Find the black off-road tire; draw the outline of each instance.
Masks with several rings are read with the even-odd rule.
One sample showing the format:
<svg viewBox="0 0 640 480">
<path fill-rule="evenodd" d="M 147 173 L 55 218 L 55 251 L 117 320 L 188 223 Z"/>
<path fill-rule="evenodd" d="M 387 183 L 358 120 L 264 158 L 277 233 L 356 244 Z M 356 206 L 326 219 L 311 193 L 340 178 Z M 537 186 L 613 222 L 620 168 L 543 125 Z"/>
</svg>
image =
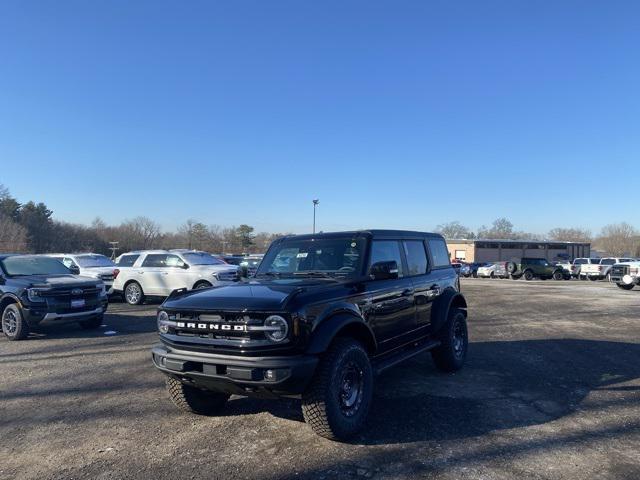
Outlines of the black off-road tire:
<svg viewBox="0 0 640 480">
<path fill-rule="evenodd" d="M 206 281 L 199 281 L 194 285 L 193 289 L 196 290 L 200 289 L 209 288 L 213 286 L 210 282 Z"/>
<path fill-rule="evenodd" d="M 444 372 L 454 372 L 460 370 L 465 363 L 468 347 L 468 334 L 465 311 L 460 309 L 451 309 L 447 322 L 442 328 L 439 337 L 441 345 L 431 351 L 432 358 L 437 368 Z"/>
<path fill-rule="evenodd" d="M 490 278 L 493 279 L 495 278 L 495 272 L 491 272 L 490 274 Z"/>
<path fill-rule="evenodd" d="M 373 386 L 373 374 L 369 358 L 363 346 L 357 341 L 351 338 L 338 338 L 331 345 L 320 361 L 313 378 L 309 386 L 302 396 L 302 408 L 304 419 L 316 434 L 325 438 L 333 440 L 344 440 L 354 435 L 363 428 L 372 402 Z M 354 411 L 347 409 L 341 399 L 341 386 L 344 382 L 344 377 L 354 366 L 358 372 L 361 383 L 357 396 Z"/>
<path fill-rule="evenodd" d="M 518 280 L 522 277 L 518 275 L 514 275 L 512 274 L 507 278 L 510 278 L 512 280 Z"/>
<path fill-rule="evenodd" d="M 588 279 L 591 281 L 597 281 L 600 279 L 596 276 L 588 276 Z"/>
<path fill-rule="evenodd" d="M 98 328 L 102 325 L 103 321 L 103 315 L 98 315 L 89 319 L 88 320 L 80 321 L 79 324 L 82 329 L 89 330 L 97 329 Z"/>
<path fill-rule="evenodd" d="M 8 304 L 1 313 L 1 317 L 0 318 L 3 332 L 9 341 L 18 341 L 27 338 L 30 330 L 29 326 L 25 320 L 21 310 L 17 304 Z"/>
<path fill-rule="evenodd" d="M 633 289 L 635 285 L 633 284 L 627 284 L 629 285 L 622 283 L 616 283 L 616 284 L 620 289 L 627 290 L 631 290 Z"/>
<path fill-rule="evenodd" d="M 559 270 L 558 270 L 554 272 L 552 278 L 557 281 L 564 280 L 565 278 L 565 276 L 563 272 Z"/>
<path fill-rule="evenodd" d="M 532 271 L 530 270 L 526 270 L 523 274 L 523 278 L 528 281 L 530 281 L 534 279 L 534 275 Z"/>
<path fill-rule="evenodd" d="M 514 274 L 517 270 L 518 267 L 517 266 L 515 262 L 507 262 L 506 269 L 509 274 Z"/>
<path fill-rule="evenodd" d="M 125 286 L 123 293 L 123 297 L 126 303 L 133 305 L 140 305 L 144 303 L 145 297 L 144 292 L 141 286 L 138 282 L 132 281 Z M 135 288 L 139 289 L 139 294 L 135 300 L 131 294 L 130 296 L 130 290 Z"/>
<path fill-rule="evenodd" d="M 220 413 L 225 406 L 230 396 L 230 395 L 219 392 L 206 391 L 184 384 L 175 378 L 169 377 L 166 381 L 166 387 L 173 402 L 180 410 L 190 413 L 201 415 L 215 415 Z"/>
</svg>

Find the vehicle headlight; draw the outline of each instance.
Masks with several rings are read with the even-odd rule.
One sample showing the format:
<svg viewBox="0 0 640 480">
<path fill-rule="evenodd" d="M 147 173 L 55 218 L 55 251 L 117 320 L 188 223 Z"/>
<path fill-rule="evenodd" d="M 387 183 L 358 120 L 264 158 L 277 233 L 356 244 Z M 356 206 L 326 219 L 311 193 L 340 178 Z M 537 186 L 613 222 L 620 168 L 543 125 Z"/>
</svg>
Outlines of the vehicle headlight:
<svg viewBox="0 0 640 480">
<path fill-rule="evenodd" d="M 157 323 L 159 332 L 164 334 L 168 333 L 170 324 L 169 317 L 168 313 L 162 310 L 158 312 L 157 319 Z"/>
<path fill-rule="evenodd" d="M 43 302 L 46 300 L 41 296 L 44 289 L 33 288 L 29 288 L 28 290 L 27 288 L 27 296 L 29 301 L 35 303 L 39 302 Z"/>
<path fill-rule="evenodd" d="M 286 320 L 282 317 L 278 315 L 272 315 L 267 318 L 264 323 L 265 329 L 265 334 L 268 339 L 274 342 L 281 342 L 287 338 L 288 330 L 288 324 Z"/>
</svg>

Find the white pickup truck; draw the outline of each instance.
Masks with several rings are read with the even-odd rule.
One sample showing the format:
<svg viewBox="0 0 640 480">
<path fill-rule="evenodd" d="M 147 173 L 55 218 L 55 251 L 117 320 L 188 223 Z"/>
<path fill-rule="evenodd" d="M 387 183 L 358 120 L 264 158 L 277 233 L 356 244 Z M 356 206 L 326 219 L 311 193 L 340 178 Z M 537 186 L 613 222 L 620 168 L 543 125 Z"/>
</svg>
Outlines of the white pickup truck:
<svg viewBox="0 0 640 480">
<path fill-rule="evenodd" d="M 618 287 L 625 290 L 629 290 L 633 289 L 635 285 L 640 285 L 640 261 L 633 261 L 615 264 L 611 267 L 610 276 L 611 282 L 615 282 Z"/>
<path fill-rule="evenodd" d="M 579 274 L 581 278 L 584 277 L 594 281 L 596 280 L 609 279 L 609 277 L 612 266 L 618 263 L 632 262 L 634 259 L 626 258 L 616 258 L 609 257 L 605 258 L 602 258 L 599 263 L 586 264 L 582 265 Z"/>
<path fill-rule="evenodd" d="M 561 266 L 566 273 L 572 277 L 575 278 L 580 276 L 581 267 L 586 264 L 599 263 L 601 258 L 577 258 L 572 261 L 574 262 L 565 261 L 561 261 L 556 263 L 556 265 Z"/>
</svg>

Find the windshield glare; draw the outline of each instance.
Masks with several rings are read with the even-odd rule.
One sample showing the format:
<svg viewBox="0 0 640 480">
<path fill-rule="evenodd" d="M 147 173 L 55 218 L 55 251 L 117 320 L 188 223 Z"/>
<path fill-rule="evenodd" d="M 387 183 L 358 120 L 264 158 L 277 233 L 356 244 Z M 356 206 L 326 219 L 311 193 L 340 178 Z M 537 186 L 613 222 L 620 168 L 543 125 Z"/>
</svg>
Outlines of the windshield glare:
<svg viewBox="0 0 640 480">
<path fill-rule="evenodd" d="M 8 275 L 54 275 L 71 274 L 70 270 L 66 267 L 57 259 L 45 257 L 22 256 L 6 257 L 2 262 L 2 267 Z"/>
<path fill-rule="evenodd" d="M 188 253 L 183 253 L 182 256 L 187 263 L 191 265 L 224 265 L 224 262 L 214 257 L 210 254 L 202 252 L 192 252 Z"/>
<path fill-rule="evenodd" d="M 299 240 L 293 239 L 278 244 L 271 247 L 259 267 L 257 275 L 276 274 L 282 276 L 307 275 L 311 276 L 314 272 L 339 277 L 355 276 L 360 275 L 365 243 L 365 238 L 357 238 L 345 237 L 343 238 L 320 238 Z"/>
<path fill-rule="evenodd" d="M 79 266 L 79 267 L 84 268 L 113 267 L 115 267 L 115 263 L 104 255 L 99 255 L 86 255 L 76 256 L 75 259 Z"/>
</svg>

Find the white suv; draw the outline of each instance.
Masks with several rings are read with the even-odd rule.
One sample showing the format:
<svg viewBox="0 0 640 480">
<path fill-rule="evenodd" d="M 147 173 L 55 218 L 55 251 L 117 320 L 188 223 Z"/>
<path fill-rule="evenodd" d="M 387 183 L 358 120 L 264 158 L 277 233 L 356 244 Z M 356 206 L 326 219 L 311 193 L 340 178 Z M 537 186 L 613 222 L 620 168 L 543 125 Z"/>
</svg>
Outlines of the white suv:
<svg viewBox="0 0 640 480">
<path fill-rule="evenodd" d="M 104 255 L 92 253 L 77 253 L 75 254 L 46 254 L 46 256 L 59 260 L 67 267 L 79 275 L 89 277 L 100 279 L 104 283 L 107 294 L 111 295 L 113 292 L 113 287 L 116 265 L 113 261 Z"/>
<path fill-rule="evenodd" d="M 185 288 L 191 290 L 223 285 L 238 280 L 238 267 L 227 263 L 205 252 L 179 250 L 181 251 L 154 250 L 130 252 L 120 255 L 116 260 L 117 267 L 114 285 L 114 292 L 122 293 L 126 302 L 132 305 L 137 305 L 143 303 L 146 296 L 168 296 L 175 290 Z"/>
</svg>

